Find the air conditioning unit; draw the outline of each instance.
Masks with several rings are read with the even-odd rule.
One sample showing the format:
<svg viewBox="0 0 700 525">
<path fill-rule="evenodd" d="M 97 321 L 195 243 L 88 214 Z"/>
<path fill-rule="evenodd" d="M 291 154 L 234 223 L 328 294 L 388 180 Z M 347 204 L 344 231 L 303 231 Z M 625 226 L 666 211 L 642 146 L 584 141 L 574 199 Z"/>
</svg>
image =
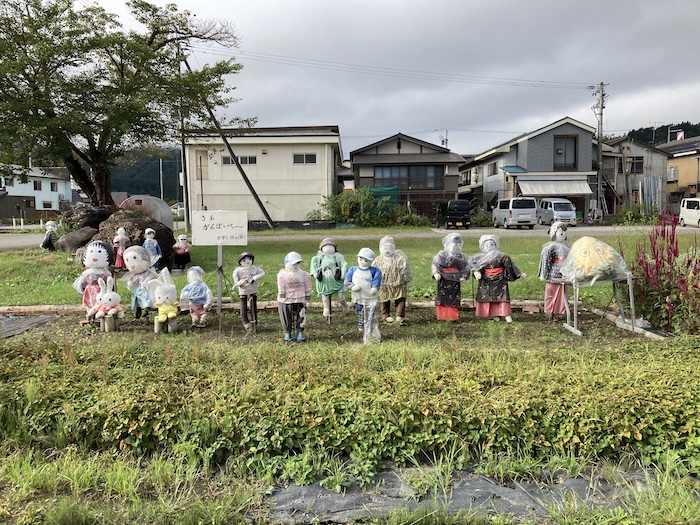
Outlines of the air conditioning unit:
<svg viewBox="0 0 700 525">
<path fill-rule="evenodd" d="M 65 194 L 61 193 L 59 193 L 58 197 L 59 201 L 63 201 L 67 200 L 65 198 Z"/>
</svg>

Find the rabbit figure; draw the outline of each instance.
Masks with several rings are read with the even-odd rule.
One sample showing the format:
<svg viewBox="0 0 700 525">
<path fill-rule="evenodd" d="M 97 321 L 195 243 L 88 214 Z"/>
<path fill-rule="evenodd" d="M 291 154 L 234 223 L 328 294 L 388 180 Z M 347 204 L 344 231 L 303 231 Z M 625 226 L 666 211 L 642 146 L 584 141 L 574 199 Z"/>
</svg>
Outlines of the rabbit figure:
<svg viewBox="0 0 700 525">
<path fill-rule="evenodd" d="M 154 332 L 159 333 L 163 331 L 174 332 L 178 330 L 177 321 L 179 301 L 176 287 L 173 281 L 168 269 L 164 268 L 157 278 L 148 283 L 149 291 L 152 296 L 153 303 L 158 310 L 154 320 Z"/>
<path fill-rule="evenodd" d="M 114 278 L 108 277 L 106 282 L 101 278 L 97 281 L 100 287 L 100 291 L 97 295 L 97 304 L 88 311 L 88 319 L 93 318 L 100 321 L 100 327 L 102 331 L 109 332 L 118 330 L 118 319 L 124 318 L 124 313 L 120 305 L 121 297 L 114 289 Z"/>
</svg>

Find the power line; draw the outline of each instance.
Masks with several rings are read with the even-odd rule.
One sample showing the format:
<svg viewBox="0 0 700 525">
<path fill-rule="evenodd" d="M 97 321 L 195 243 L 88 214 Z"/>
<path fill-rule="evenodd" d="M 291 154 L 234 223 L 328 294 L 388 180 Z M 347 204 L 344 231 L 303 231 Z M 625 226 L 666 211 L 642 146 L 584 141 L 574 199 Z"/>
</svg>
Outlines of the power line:
<svg viewBox="0 0 700 525">
<path fill-rule="evenodd" d="M 424 80 L 478 84 L 555 89 L 568 89 L 579 90 L 588 89 L 591 83 L 573 82 L 563 82 L 465 75 L 373 66 L 287 56 L 240 50 L 236 53 L 226 48 L 215 48 L 198 44 L 189 45 L 190 49 L 199 53 L 215 55 L 230 58 L 235 57 L 243 61 L 248 60 L 316 69 L 401 78 L 410 78 Z"/>
</svg>

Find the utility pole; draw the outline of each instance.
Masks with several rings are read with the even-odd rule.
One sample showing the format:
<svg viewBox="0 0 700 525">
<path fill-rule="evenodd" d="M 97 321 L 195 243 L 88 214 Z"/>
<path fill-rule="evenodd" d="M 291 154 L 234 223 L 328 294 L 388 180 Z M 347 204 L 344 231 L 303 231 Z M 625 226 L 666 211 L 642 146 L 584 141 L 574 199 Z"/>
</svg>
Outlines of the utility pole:
<svg viewBox="0 0 700 525">
<path fill-rule="evenodd" d="M 604 194 L 602 186 L 602 176 L 603 164 L 602 157 L 603 135 L 603 112 L 605 105 L 605 99 L 607 95 L 605 93 L 605 88 L 608 84 L 600 82 L 598 86 L 589 86 L 589 90 L 593 90 L 593 96 L 598 96 L 598 101 L 591 107 L 598 121 L 597 134 L 598 142 L 597 155 L 598 167 L 596 197 L 596 208 L 601 209 L 601 213 L 606 207 L 604 204 Z"/>
</svg>

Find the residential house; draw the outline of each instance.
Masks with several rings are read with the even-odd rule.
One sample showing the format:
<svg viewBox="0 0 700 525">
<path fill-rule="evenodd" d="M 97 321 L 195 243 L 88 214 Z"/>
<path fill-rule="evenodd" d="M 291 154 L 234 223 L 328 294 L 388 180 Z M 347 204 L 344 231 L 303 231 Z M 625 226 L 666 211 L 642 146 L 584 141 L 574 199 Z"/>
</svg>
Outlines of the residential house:
<svg viewBox="0 0 700 525">
<path fill-rule="evenodd" d="M 597 171 L 593 171 L 593 136 L 595 128 L 567 117 L 539 129 L 521 135 L 475 156 L 472 160 L 461 165 L 459 169 L 465 184 L 460 189 L 460 193 L 481 196 L 479 204 L 485 211 L 490 211 L 497 199 L 521 196 L 546 197 L 560 197 L 570 199 L 579 211 L 589 210 L 594 192 L 591 186 L 597 179 Z"/>
<path fill-rule="evenodd" d="M 311 126 L 307 127 L 278 127 L 223 130 L 227 140 L 245 175 L 245 179 L 221 136 L 215 133 L 187 137 L 185 141 L 185 158 L 187 170 L 187 212 L 207 210 L 247 211 L 249 221 L 267 220 L 266 214 L 275 222 L 304 220 L 310 211 L 318 209 L 324 198 L 338 191 L 336 169 L 341 166 L 343 157 L 338 126 Z"/>
<path fill-rule="evenodd" d="M 678 214 L 680 210 L 680 202 L 682 198 L 697 197 L 700 183 L 700 136 L 672 142 L 656 146 L 656 148 L 668 154 L 666 191 L 667 197 L 667 210 L 671 213 Z"/>
<path fill-rule="evenodd" d="M 645 144 L 627 136 L 623 136 L 606 141 L 604 145 L 610 147 L 603 150 L 603 171 L 606 180 L 611 180 L 620 198 L 616 204 L 629 209 L 640 206 L 645 213 L 653 214 L 664 208 L 667 203 L 667 166 L 669 154 L 649 144 Z"/>
<path fill-rule="evenodd" d="M 64 168 L 31 168 L 27 169 L 17 166 L 12 168 L 18 175 L 1 177 L 2 183 L 0 190 L 0 218 L 7 219 L 14 218 L 23 219 L 49 218 L 54 217 L 69 206 L 72 195 L 69 172 Z M 26 183 L 20 180 L 19 172 L 26 172 L 27 176 Z"/>
<path fill-rule="evenodd" d="M 464 158 L 444 147 L 436 145 L 399 133 L 390 137 L 351 152 L 350 157 L 357 187 L 398 187 L 401 204 L 409 205 L 419 215 L 434 218 L 439 202 L 458 198 L 458 183 L 459 175 L 458 166 L 464 162 Z"/>
</svg>

